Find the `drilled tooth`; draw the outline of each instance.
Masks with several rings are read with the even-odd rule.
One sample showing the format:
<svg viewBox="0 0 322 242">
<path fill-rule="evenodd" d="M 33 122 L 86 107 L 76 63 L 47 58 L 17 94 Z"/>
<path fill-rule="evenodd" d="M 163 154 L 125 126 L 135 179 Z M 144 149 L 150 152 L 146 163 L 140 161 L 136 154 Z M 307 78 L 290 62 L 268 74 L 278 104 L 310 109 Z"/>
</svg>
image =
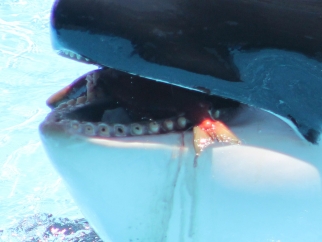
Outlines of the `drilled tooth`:
<svg viewBox="0 0 322 242">
<path fill-rule="evenodd" d="M 69 100 L 67 103 L 69 106 L 74 106 L 76 104 L 76 100 L 74 99 Z"/>
<path fill-rule="evenodd" d="M 87 98 L 86 96 L 81 96 L 77 98 L 76 105 L 80 104 L 84 104 L 86 102 Z"/>
<path fill-rule="evenodd" d="M 143 135 L 144 133 L 144 129 L 143 125 L 137 123 L 133 123 L 132 125 L 131 123 L 131 134 L 134 135 Z"/>
<path fill-rule="evenodd" d="M 96 129 L 95 125 L 94 125 L 91 123 L 87 123 L 83 125 L 84 133 L 85 135 L 92 136 L 96 134 Z"/>
<path fill-rule="evenodd" d="M 185 128 L 187 124 L 187 119 L 184 117 L 179 117 L 177 120 L 178 127 L 181 129 Z"/>
<path fill-rule="evenodd" d="M 174 127 L 174 124 L 172 120 L 168 119 L 164 121 L 163 124 L 164 128 L 169 131 L 172 131 Z"/>
<path fill-rule="evenodd" d="M 117 137 L 123 137 L 127 135 L 127 127 L 125 125 L 119 124 L 115 124 L 114 127 L 114 135 Z"/>
<path fill-rule="evenodd" d="M 70 123 L 70 127 L 73 132 L 80 132 L 81 130 L 81 124 L 77 121 L 76 120 L 72 120 Z"/>
<path fill-rule="evenodd" d="M 102 123 L 98 125 L 98 135 L 102 137 L 110 137 L 110 127 L 106 124 Z"/>
<path fill-rule="evenodd" d="M 149 131 L 152 133 L 159 133 L 160 129 L 160 125 L 155 121 L 151 122 L 149 124 Z"/>
</svg>

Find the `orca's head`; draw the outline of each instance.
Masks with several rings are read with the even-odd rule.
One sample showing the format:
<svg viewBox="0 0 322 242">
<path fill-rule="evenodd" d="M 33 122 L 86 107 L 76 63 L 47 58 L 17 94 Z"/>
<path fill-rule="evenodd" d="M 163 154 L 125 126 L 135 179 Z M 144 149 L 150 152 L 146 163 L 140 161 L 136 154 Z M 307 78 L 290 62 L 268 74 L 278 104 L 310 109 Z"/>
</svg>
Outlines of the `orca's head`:
<svg viewBox="0 0 322 242">
<path fill-rule="evenodd" d="M 307 221 L 321 221 L 320 208 L 315 199 L 321 196 L 321 165 L 322 149 L 318 143 L 321 130 L 322 112 L 322 65 L 319 58 L 322 26 L 320 19 L 322 8 L 313 1 L 294 0 L 290 7 L 286 1 L 245 1 L 117 0 L 57 0 L 52 10 L 51 29 L 53 48 L 61 55 L 74 60 L 98 65 L 99 69 L 85 74 L 49 98 L 46 103 L 53 109 L 40 126 L 41 137 L 46 150 L 54 165 L 63 177 L 86 217 L 105 241 L 209 241 L 209 237 L 217 241 L 231 240 L 260 241 L 282 238 L 294 240 L 294 226 L 302 226 L 296 237 L 302 240 L 317 233 L 316 226 L 311 226 Z M 220 122 L 211 126 L 216 132 L 209 132 L 209 127 L 200 125 L 206 120 Z M 290 217 L 299 223 L 286 226 L 285 221 L 290 221 Z M 231 231 L 231 223 L 235 225 L 233 237 L 224 231 Z M 281 205 L 280 200 L 289 201 Z"/>
</svg>

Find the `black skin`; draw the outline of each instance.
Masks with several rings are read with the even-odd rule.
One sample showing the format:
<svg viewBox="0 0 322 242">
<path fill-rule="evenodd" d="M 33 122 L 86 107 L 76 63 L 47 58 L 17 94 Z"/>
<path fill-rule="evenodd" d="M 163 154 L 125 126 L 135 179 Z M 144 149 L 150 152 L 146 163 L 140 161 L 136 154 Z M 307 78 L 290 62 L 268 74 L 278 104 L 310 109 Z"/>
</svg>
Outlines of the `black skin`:
<svg viewBox="0 0 322 242">
<path fill-rule="evenodd" d="M 188 70 L 192 72 L 214 76 L 229 81 L 240 81 L 238 70 L 234 64 L 229 50 L 247 50 L 269 48 L 289 50 L 299 52 L 311 57 L 317 58 L 321 57 L 322 27 L 322 5 L 321 1 L 289 0 L 194 0 L 103 0 L 98 1 L 88 0 L 57 0 L 53 11 L 52 24 L 53 30 L 53 39 L 56 43 L 81 54 L 85 51 L 88 58 L 95 62 L 104 49 L 94 49 L 98 45 L 94 43 L 90 46 L 83 45 L 82 49 L 75 43 L 83 40 L 65 35 L 62 30 L 76 30 L 94 35 L 113 36 L 121 37 L 130 41 L 136 51 L 132 54 L 138 54 L 147 61 Z M 98 63 L 111 67 L 109 63 Z M 91 48 L 90 52 L 86 52 L 86 48 Z"/>
</svg>

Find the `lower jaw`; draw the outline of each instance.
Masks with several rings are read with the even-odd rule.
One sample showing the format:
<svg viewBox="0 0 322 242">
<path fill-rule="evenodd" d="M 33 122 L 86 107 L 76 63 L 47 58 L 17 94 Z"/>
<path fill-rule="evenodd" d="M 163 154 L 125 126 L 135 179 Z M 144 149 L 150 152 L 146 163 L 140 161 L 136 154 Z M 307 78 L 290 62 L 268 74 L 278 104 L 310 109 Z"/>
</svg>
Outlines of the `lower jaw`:
<svg viewBox="0 0 322 242">
<path fill-rule="evenodd" d="M 76 201 L 84 214 L 104 241 L 188 241 L 192 237 L 197 241 L 209 241 L 209 238 L 218 238 L 220 242 L 227 235 L 217 229 L 238 220 L 237 231 L 247 231 L 249 221 L 257 221 L 255 229 L 275 233 L 267 228 L 282 228 L 285 237 L 295 232 L 284 226 L 289 214 L 276 213 L 289 210 L 289 203 L 280 203 L 277 210 L 275 204 L 281 200 L 292 201 L 293 207 L 296 211 L 303 211 L 309 206 L 311 210 L 322 211 L 321 204 L 317 207 L 312 206 L 317 197 L 321 197 L 320 157 L 322 157 L 322 147 L 311 145 L 297 136 L 286 124 L 274 116 L 260 110 L 245 108 L 230 127 L 242 139 L 243 145 L 226 145 L 216 143 L 208 147 L 198 158 L 198 166 L 193 166 L 195 156 L 192 133 L 187 131 L 157 135 L 150 135 L 103 139 L 65 132 L 62 126 L 43 123 L 40 128 L 41 136 L 46 150 L 52 162 L 65 181 Z M 292 213 L 292 219 L 297 220 L 302 219 L 303 213 Z M 269 220 L 276 212 L 272 226 L 267 226 Z M 238 238 L 242 239 L 249 233 L 238 233 Z M 307 233 L 316 233 L 312 227 Z M 265 200 L 265 210 L 263 211 L 263 196 Z M 238 213 L 230 213 L 237 209 Z"/>
</svg>

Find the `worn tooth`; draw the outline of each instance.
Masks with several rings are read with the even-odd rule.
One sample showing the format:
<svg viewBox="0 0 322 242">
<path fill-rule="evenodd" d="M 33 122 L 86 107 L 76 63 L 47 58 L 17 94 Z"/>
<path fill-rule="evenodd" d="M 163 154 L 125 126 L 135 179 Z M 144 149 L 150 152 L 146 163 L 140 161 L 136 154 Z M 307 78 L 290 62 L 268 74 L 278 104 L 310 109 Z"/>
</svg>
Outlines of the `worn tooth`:
<svg viewBox="0 0 322 242">
<path fill-rule="evenodd" d="M 187 119 L 184 117 L 179 117 L 177 121 L 177 123 L 179 127 L 180 129 L 181 127 L 181 129 L 186 127 L 187 123 Z"/>
<path fill-rule="evenodd" d="M 68 125 L 70 122 L 71 121 L 64 119 L 62 119 L 58 121 L 59 124 L 64 125 Z"/>
<path fill-rule="evenodd" d="M 79 132 L 81 130 L 81 126 L 79 122 L 75 120 L 74 120 L 70 122 L 70 126 L 73 132 L 74 131 Z"/>
<path fill-rule="evenodd" d="M 103 123 L 102 123 L 98 125 L 98 132 L 99 136 L 106 137 L 110 137 L 110 129 L 108 125 Z"/>
<path fill-rule="evenodd" d="M 69 53 L 69 51 L 67 50 L 63 50 L 63 53 L 66 55 L 70 54 Z"/>
<path fill-rule="evenodd" d="M 74 58 L 75 54 L 73 52 L 69 52 L 69 56 L 72 58 Z"/>
<path fill-rule="evenodd" d="M 155 121 L 151 122 L 149 124 L 149 131 L 152 133 L 159 133 L 160 127 L 160 125 Z"/>
<path fill-rule="evenodd" d="M 115 136 L 120 137 L 126 136 L 126 126 L 121 124 L 115 124 L 114 127 L 114 132 Z"/>
<path fill-rule="evenodd" d="M 89 59 L 87 58 L 84 59 L 87 61 L 89 61 Z"/>
<path fill-rule="evenodd" d="M 95 88 L 97 79 L 97 75 L 96 77 L 93 73 L 93 75 L 87 75 L 86 78 L 87 82 L 86 86 L 87 90 L 87 102 L 91 102 L 91 101 L 95 100 Z"/>
<path fill-rule="evenodd" d="M 174 124 L 172 120 L 168 119 L 166 120 L 165 120 L 163 124 L 165 128 L 169 131 L 172 131 L 174 127 Z"/>
<path fill-rule="evenodd" d="M 136 123 L 132 123 L 134 124 L 131 124 L 131 134 L 134 135 L 143 135 L 144 133 L 144 127 L 140 124 Z"/>
<path fill-rule="evenodd" d="M 77 54 L 76 53 L 76 57 L 79 61 L 81 59 L 81 55 Z"/>
<path fill-rule="evenodd" d="M 76 100 L 74 99 L 69 100 L 67 103 L 69 106 L 74 106 L 76 104 Z"/>
<path fill-rule="evenodd" d="M 220 116 L 220 110 L 216 110 L 213 115 L 213 117 L 214 119 L 218 119 Z"/>
<path fill-rule="evenodd" d="M 56 109 L 62 109 L 67 107 L 68 106 L 67 103 L 61 103 L 61 105 L 60 103 Z"/>
<path fill-rule="evenodd" d="M 85 124 L 84 125 L 84 134 L 90 136 L 91 136 L 95 135 L 95 131 L 96 131 L 95 127 L 96 126 L 91 123 L 87 123 Z"/>
<path fill-rule="evenodd" d="M 87 98 L 86 96 L 81 96 L 77 98 L 76 105 L 80 104 L 84 104 L 86 102 Z"/>
</svg>

